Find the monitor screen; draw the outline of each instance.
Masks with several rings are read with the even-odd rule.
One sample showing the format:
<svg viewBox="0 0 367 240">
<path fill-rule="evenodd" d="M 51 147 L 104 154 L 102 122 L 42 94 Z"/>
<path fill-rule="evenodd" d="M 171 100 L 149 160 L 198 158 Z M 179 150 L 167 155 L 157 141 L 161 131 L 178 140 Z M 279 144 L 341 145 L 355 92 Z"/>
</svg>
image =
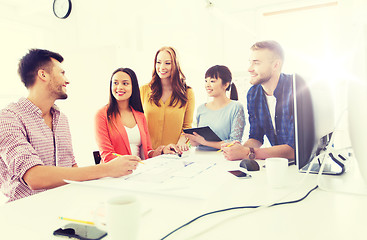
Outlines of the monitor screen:
<svg viewBox="0 0 367 240">
<path fill-rule="evenodd" d="M 367 101 L 367 24 L 359 26 L 356 36 L 357 41 L 352 67 L 351 71 L 354 75 L 348 83 L 348 109 L 349 131 L 350 138 L 354 154 L 358 163 L 359 169 L 366 183 L 367 183 L 367 158 L 366 143 L 367 129 L 366 125 L 367 113 L 367 109 L 365 105 Z"/>
<path fill-rule="evenodd" d="M 352 32 L 348 35 L 353 37 L 353 42 L 349 42 L 347 46 L 349 53 L 345 66 L 346 70 L 345 79 L 347 84 L 348 92 L 347 104 L 348 122 L 347 128 L 349 133 L 351 148 L 348 147 L 343 150 L 348 152 L 347 165 L 347 169 L 346 173 L 338 177 L 331 177 L 323 176 L 318 178 L 318 184 L 321 189 L 329 191 L 367 195 L 367 160 L 366 141 L 367 129 L 366 125 L 367 113 L 367 109 L 364 104 L 367 102 L 367 23 L 360 22 L 361 19 L 358 18 L 358 22 L 351 27 Z M 345 134 L 343 138 L 348 138 Z"/>
<path fill-rule="evenodd" d="M 334 110 L 332 96 L 326 85 L 320 82 L 309 84 L 298 74 L 293 74 L 294 109 L 295 133 L 295 153 L 296 163 L 300 171 L 305 171 L 309 168 L 309 164 L 313 161 L 310 172 L 314 173 L 318 173 L 321 165 L 324 159 L 330 158 L 339 165 L 340 161 L 334 155 L 325 156 L 324 152 L 330 143 L 331 138 L 334 130 Z M 344 172 L 344 167 L 339 167 L 336 169 L 332 165 L 328 164 L 324 169 L 323 173 L 335 175 L 340 174 Z"/>
</svg>

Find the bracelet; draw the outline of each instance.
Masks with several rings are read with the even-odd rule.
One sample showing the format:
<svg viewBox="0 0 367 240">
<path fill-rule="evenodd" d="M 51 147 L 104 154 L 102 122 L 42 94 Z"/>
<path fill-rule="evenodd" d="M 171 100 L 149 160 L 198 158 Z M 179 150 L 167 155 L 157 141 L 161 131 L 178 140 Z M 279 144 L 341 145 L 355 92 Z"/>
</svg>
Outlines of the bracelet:
<svg viewBox="0 0 367 240">
<path fill-rule="evenodd" d="M 148 158 L 153 156 L 153 153 L 152 156 L 149 156 L 149 154 L 153 152 L 154 154 L 154 150 L 150 150 L 147 155 L 148 155 Z"/>
</svg>

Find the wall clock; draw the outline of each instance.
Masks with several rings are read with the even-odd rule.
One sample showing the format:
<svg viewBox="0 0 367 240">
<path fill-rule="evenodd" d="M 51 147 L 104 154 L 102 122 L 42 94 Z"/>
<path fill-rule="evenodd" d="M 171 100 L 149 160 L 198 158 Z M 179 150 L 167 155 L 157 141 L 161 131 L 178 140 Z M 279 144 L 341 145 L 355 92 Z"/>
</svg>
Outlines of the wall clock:
<svg viewBox="0 0 367 240">
<path fill-rule="evenodd" d="M 54 0 L 53 5 L 53 11 L 56 17 L 57 17 L 61 19 L 65 19 L 69 16 L 71 12 L 72 6 L 71 0 Z"/>
</svg>

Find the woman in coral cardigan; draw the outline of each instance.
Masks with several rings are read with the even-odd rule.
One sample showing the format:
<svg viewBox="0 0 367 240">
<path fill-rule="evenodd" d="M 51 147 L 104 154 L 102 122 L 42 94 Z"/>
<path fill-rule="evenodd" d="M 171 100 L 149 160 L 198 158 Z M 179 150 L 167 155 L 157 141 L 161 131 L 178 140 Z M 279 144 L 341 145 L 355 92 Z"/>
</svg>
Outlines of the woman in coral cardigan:
<svg viewBox="0 0 367 240">
<path fill-rule="evenodd" d="M 135 155 L 145 159 L 159 155 L 163 153 L 174 153 L 179 151 L 174 144 L 162 145 L 153 150 L 151 144 L 150 136 L 148 130 L 147 122 L 145 118 L 141 102 L 138 81 L 135 72 L 128 68 L 119 68 L 113 72 L 110 82 L 110 96 L 109 103 L 97 112 L 95 119 L 96 140 L 102 158 L 102 162 L 107 162 L 116 157 L 114 154 L 127 155 Z"/>
</svg>

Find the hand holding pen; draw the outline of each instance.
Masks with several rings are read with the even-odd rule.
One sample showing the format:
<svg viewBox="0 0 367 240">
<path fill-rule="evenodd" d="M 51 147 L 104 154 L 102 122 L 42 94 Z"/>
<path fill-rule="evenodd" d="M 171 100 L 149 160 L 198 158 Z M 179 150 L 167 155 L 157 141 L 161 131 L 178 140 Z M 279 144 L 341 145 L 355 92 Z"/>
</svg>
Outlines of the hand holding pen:
<svg viewBox="0 0 367 240">
<path fill-rule="evenodd" d="M 179 154 L 177 155 L 181 157 L 182 155 L 182 151 L 180 151 L 178 147 L 176 146 L 178 145 L 173 144 L 169 144 L 165 146 L 162 151 L 163 154 Z"/>
<path fill-rule="evenodd" d="M 238 160 L 242 159 L 246 157 L 248 153 L 248 148 L 243 146 L 239 141 L 235 141 L 229 144 L 224 145 L 222 145 L 221 149 L 225 158 L 226 159 L 231 161 L 234 160 Z"/>
<path fill-rule="evenodd" d="M 176 149 L 177 147 L 180 152 L 188 151 L 189 149 L 189 145 L 187 143 L 187 139 L 184 134 L 185 133 L 181 133 L 181 135 L 178 142 L 177 142 L 176 147 Z"/>
<path fill-rule="evenodd" d="M 234 145 L 236 143 L 234 142 L 233 142 L 229 144 L 225 143 L 227 144 L 223 144 L 221 145 L 221 149 L 220 149 L 216 152 L 222 152 L 223 151 L 223 147 L 230 147 Z"/>
<path fill-rule="evenodd" d="M 121 155 L 116 153 L 112 153 L 112 155 L 119 157 L 121 157 L 125 155 Z M 138 162 L 144 164 L 144 162 L 140 160 L 138 160 Z M 140 159 L 140 158 L 139 157 L 139 159 Z"/>
<path fill-rule="evenodd" d="M 141 160 L 138 156 L 130 155 L 125 155 L 113 154 L 117 157 L 106 163 L 103 164 L 106 165 L 105 169 L 107 172 L 107 176 L 114 177 L 119 177 L 130 174 L 134 171 Z"/>
</svg>

